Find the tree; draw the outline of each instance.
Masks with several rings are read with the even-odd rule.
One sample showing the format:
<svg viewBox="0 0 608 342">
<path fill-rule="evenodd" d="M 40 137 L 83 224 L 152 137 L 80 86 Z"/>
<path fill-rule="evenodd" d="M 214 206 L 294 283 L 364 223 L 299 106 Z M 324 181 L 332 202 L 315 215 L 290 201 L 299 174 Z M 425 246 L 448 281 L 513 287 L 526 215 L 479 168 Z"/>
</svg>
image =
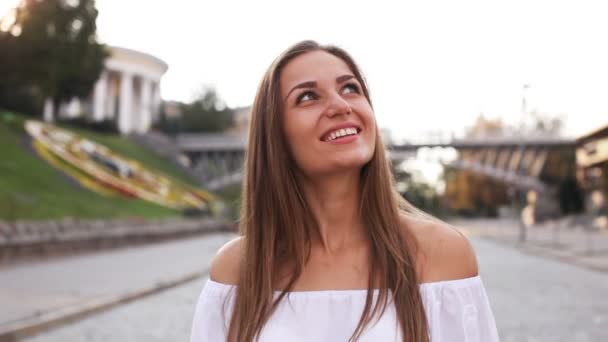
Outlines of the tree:
<svg viewBox="0 0 608 342">
<path fill-rule="evenodd" d="M 391 163 L 391 169 L 397 190 L 403 198 L 419 209 L 436 216 L 441 216 L 445 214 L 441 199 L 436 188 L 432 185 L 425 181 L 419 170 L 406 170 L 403 165 L 399 163 Z"/>
<path fill-rule="evenodd" d="M 222 132 L 233 125 L 234 121 L 234 110 L 228 108 L 220 98 L 215 89 L 211 87 L 204 87 L 197 99 L 191 103 L 181 105 L 181 118 L 179 126 L 182 131 L 191 132 Z"/>
<path fill-rule="evenodd" d="M 500 137 L 505 135 L 507 130 L 503 122 L 500 118 L 494 119 L 486 118 L 483 113 L 480 113 L 476 119 L 474 124 L 466 129 L 466 137 L 478 139 L 492 137 Z"/>
<path fill-rule="evenodd" d="M 20 77 L 21 73 L 18 67 L 20 66 L 19 57 L 17 53 L 17 38 L 10 33 L 0 30 L 0 69 L 0 109 L 19 111 L 26 113 L 35 113 L 40 112 L 44 98 L 30 82 L 26 82 L 24 78 Z"/>
<path fill-rule="evenodd" d="M 541 112 L 536 109 L 528 113 L 525 122 L 516 123 L 511 125 L 507 124 L 500 118 L 488 118 L 481 112 L 472 126 L 466 128 L 465 137 L 471 139 L 477 139 L 498 138 L 523 136 L 532 137 L 561 136 L 564 125 L 563 116 Z"/>
<path fill-rule="evenodd" d="M 530 114 L 532 120 L 531 127 L 529 127 L 529 131 L 534 134 L 539 135 L 553 136 L 557 136 L 561 135 L 563 128 L 564 124 L 563 117 L 559 115 L 555 115 L 547 113 L 541 112 L 535 109 Z"/>
<path fill-rule="evenodd" d="M 104 61 L 108 54 L 104 46 L 98 43 L 96 37 L 96 19 L 98 14 L 94 0 L 24 0 L 16 10 L 10 29 L 3 32 L 0 41 L 2 50 L 7 52 L 2 69 L 12 75 L 6 78 L 13 84 L 3 84 L 4 88 L 12 86 L 30 88 L 32 96 L 52 99 L 55 112 L 60 103 L 68 101 L 75 97 L 81 98 L 89 95 L 104 66 Z"/>
</svg>

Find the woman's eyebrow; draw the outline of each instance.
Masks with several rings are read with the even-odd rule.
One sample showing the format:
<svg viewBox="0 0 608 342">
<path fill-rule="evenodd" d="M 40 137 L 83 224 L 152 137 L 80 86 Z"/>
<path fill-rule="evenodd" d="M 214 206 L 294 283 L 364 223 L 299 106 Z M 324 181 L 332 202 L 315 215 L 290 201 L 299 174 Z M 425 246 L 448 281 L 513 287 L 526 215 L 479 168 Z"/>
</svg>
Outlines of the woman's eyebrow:
<svg viewBox="0 0 608 342">
<path fill-rule="evenodd" d="M 317 82 L 315 81 L 307 81 L 299 84 L 295 86 L 290 90 L 285 98 L 286 100 L 292 92 L 296 89 L 307 88 L 316 88 L 317 86 Z M 336 83 L 342 83 L 353 78 L 355 78 L 354 75 L 346 74 L 348 75 L 343 75 L 336 78 Z"/>
<path fill-rule="evenodd" d="M 336 81 L 338 83 L 342 83 L 356 77 L 353 75 L 343 75 L 338 77 L 337 76 Z"/>
<path fill-rule="evenodd" d="M 292 92 L 296 89 L 305 88 L 316 88 L 317 84 L 317 82 L 315 81 L 305 81 L 307 82 L 303 82 L 297 85 L 290 90 L 285 98 L 286 100 Z"/>
</svg>

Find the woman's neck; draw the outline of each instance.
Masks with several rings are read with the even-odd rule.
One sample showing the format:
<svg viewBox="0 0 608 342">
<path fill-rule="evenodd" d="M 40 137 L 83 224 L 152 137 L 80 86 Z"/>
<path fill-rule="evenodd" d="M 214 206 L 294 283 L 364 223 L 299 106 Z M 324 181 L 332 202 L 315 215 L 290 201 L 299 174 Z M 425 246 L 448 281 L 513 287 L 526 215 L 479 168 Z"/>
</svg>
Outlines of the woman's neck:
<svg viewBox="0 0 608 342">
<path fill-rule="evenodd" d="M 344 173 L 329 175 L 312 179 L 307 177 L 301 182 L 306 199 L 319 225 L 319 232 L 313 232 L 313 248 L 321 251 L 329 256 L 336 254 L 352 247 L 359 246 L 366 241 L 366 237 L 361 220 L 359 211 L 360 197 L 360 173 L 358 169 Z"/>
</svg>

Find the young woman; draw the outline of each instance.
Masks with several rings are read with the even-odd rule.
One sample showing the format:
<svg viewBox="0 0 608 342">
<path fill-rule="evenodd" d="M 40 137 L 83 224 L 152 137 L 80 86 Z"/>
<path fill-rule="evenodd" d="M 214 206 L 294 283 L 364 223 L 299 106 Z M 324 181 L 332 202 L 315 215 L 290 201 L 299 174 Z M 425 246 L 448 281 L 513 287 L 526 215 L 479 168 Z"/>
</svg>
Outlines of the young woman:
<svg viewBox="0 0 608 342">
<path fill-rule="evenodd" d="M 276 59 L 263 77 L 253 105 L 244 173 L 240 235 L 220 249 L 212 262 L 210 276 L 198 301 L 192 329 L 191 342 L 224 341 L 248 342 L 319 341 L 325 342 L 364 341 L 450 342 L 467 341 L 493 342 L 498 340 L 494 319 L 477 267 L 475 255 L 467 239 L 454 228 L 422 213 L 402 199 L 396 191 L 364 79 L 352 58 L 340 48 L 304 41 L 290 48 Z"/>
</svg>

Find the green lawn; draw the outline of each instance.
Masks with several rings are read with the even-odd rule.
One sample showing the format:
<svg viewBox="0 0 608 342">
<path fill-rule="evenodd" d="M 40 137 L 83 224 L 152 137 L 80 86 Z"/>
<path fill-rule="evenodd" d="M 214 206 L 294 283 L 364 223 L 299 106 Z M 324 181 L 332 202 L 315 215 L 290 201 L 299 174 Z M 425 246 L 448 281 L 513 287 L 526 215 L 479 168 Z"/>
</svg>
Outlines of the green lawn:
<svg viewBox="0 0 608 342">
<path fill-rule="evenodd" d="M 238 221 L 240 216 L 241 196 L 241 183 L 236 184 L 232 184 L 218 190 L 215 194 L 224 200 L 222 201 L 226 207 L 226 215 L 230 220 Z"/>
<path fill-rule="evenodd" d="M 28 118 L 18 115 L 0 113 L 0 220 L 29 219 L 46 219 L 67 217 L 90 218 L 138 217 L 147 218 L 178 216 L 180 212 L 137 199 L 128 199 L 116 196 L 102 196 L 84 188 L 37 156 L 31 149 L 28 136 L 23 129 L 23 122 Z M 187 184 L 195 183 L 182 172 L 163 159 L 122 137 L 115 135 L 105 135 L 79 130 L 78 132 L 126 156 L 137 160 L 152 169 L 158 170 Z"/>
</svg>

